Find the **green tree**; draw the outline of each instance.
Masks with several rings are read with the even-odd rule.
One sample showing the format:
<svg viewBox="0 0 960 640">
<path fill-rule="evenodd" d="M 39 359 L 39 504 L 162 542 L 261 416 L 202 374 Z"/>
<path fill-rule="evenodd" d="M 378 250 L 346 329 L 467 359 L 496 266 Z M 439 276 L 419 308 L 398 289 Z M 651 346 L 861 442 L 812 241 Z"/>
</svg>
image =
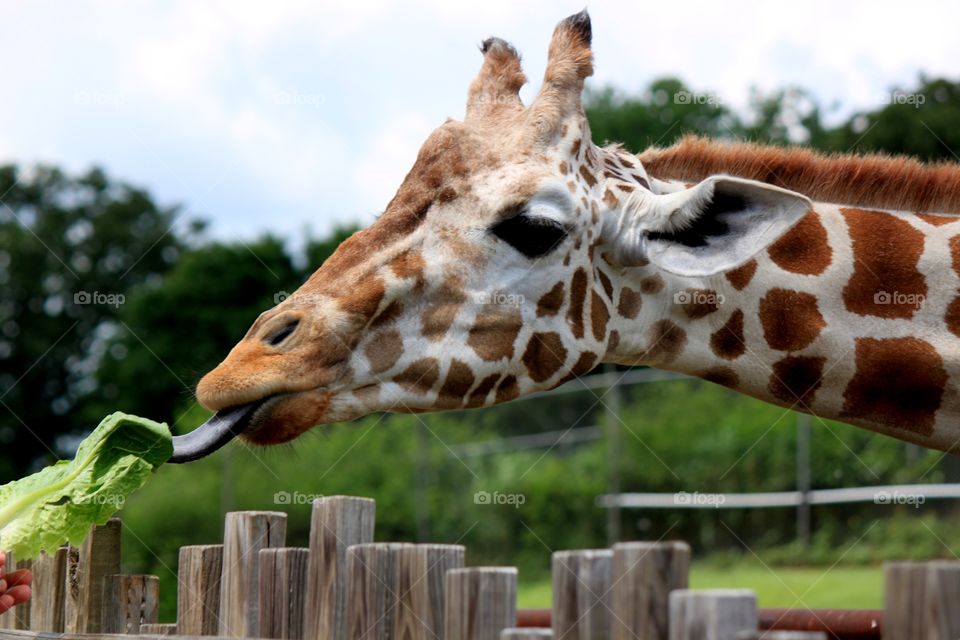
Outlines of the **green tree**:
<svg viewBox="0 0 960 640">
<path fill-rule="evenodd" d="M 654 81 L 638 95 L 628 95 L 609 87 L 586 94 L 585 103 L 594 141 L 599 144 L 617 141 L 633 152 L 638 152 L 650 146 L 668 146 L 684 135 L 690 133 L 727 137 L 738 124 L 738 120 L 717 94 L 692 91 L 677 78 L 663 78 Z"/>
<path fill-rule="evenodd" d="M 70 176 L 53 167 L 22 168 L 13 165 L 0 167 L 0 416 L 0 440 L 7 454 L 0 459 L 0 479 L 22 474 L 30 465 L 48 462 L 68 449 L 58 437 L 90 429 L 92 425 L 77 421 L 74 412 L 77 399 L 89 391 L 104 342 L 103 335 L 122 310 L 125 297 L 134 286 L 164 274 L 177 259 L 188 231 L 176 231 L 178 208 L 159 206 L 146 191 L 111 179 L 102 170 L 94 169 L 81 176 Z"/>
</svg>

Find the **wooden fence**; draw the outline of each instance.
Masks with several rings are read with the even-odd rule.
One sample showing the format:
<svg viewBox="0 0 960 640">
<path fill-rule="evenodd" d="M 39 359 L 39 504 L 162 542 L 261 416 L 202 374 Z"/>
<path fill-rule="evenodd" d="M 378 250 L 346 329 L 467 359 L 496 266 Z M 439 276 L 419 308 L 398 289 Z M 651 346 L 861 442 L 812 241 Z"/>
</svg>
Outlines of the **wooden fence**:
<svg viewBox="0 0 960 640">
<path fill-rule="evenodd" d="M 32 602 L 0 617 L 0 640 L 85 640 L 122 635 L 325 640 L 519 640 L 549 638 L 560 640 L 809 640 L 828 638 L 822 631 L 768 631 L 770 611 L 758 610 L 754 593 L 747 590 L 688 590 L 690 548 L 683 542 L 631 542 L 615 544 L 611 549 L 558 551 L 552 557 L 553 607 L 541 617 L 549 628 L 518 627 L 517 572 L 513 567 L 467 567 L 464 546 L 439 544 L 374 543 L 375 502 L 364 498 L 333 496 L 314 501 L 308 549 L 285 547 L 286 516 L 283 512 L 247 511 L 227 514 L 223 544 L 181 547 L 178 568 L 177 621 L 161 623 L 158 618 L 159 582 L 155 576 L 120 574 L 120 520 L 93 529 L 80 548 L 64 548 L 19 567 L 31 567 L 35 576 Z M 928 640 L 960 637 L 960 562 L 912 562 L 887 565 L 883 637 L 887 640 Z M 831 628 L 803 622 L 799 617 L 794 628 Z M 519 613 L 520 621 L 538 616 L 528 611 Z M 863 637 L 879 637 L 879 629 L 873 628 Z M 780 619 L 798 614 L 784 611 Z"/>
</svg>

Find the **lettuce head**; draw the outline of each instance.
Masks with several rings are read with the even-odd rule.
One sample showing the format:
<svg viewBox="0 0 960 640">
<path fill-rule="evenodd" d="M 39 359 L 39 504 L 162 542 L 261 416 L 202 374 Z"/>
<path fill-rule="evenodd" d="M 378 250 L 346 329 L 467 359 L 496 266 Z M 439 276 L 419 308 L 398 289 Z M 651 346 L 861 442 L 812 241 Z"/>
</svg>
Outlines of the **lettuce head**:
<svg viewBox="0 0 960 640">
<path fill-rule="evenodd" d="M 115 512 L 121 509 L 128 495 L 142 486 L 151 473 L 170 458 L 173 450 L 171 433 L 166 424 L 118 412 L 107 416 L 92 433 L 82 441 L 73 460 L 58 462 L 34 474 L 0 487 L 0 548 L 12 551 L 18 559 L 36 558 L 42 550 L 52 551 L 64 543 L 80 544 L 92 525 L 105 523 Z"/>
</svg>

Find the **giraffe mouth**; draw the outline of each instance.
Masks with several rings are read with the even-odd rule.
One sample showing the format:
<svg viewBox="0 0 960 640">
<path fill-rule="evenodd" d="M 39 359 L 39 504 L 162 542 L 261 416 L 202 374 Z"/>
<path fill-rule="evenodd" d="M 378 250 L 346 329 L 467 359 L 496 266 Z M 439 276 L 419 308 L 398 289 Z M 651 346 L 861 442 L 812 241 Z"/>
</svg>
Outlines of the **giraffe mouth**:
<svg viewBox="0 0 960 640">
<path fill-rule="evenodd" d="M 218 450 L 245 431 L 255 427 L 265 414 L 265 408 L 279 398 L 276 396 L 270 396 L 256 401 L 220 410 L 204 423 L 189 433 L 173 437 L 173 453 L 168 462 L 173 463 L 184 463 L 194 461 L 207 456 Z"/>
</svg>

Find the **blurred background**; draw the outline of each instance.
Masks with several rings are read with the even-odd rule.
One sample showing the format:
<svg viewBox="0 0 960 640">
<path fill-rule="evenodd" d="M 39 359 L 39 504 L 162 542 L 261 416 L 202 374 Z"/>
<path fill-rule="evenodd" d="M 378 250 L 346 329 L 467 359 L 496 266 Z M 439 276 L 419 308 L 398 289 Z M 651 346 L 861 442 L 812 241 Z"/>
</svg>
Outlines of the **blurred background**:
<svg viewBox="0 0 960 640">
<path fill-rule="evenodd" d="M 208 417 L 191 396 L 198 377 L 218 363 L 258 315 L 294 290 L 353 230 L 371 222 L 396 189 L 428 133 L 448 116 L 461 118 L 467 85 L 481 64 L 476 45 L 490 34 L 507 38 L 521 50 L 530 82 L 521 95 L 528 100 L 539 85 L 552 26 L 580 4 L 495 2 L 472 6 L 428 0 L 423 2 L 285 3 L 279 6 L 237 3 L 0 2 L 0 45 L 6 89 L 0 107 L 0 235 L 0 483 L 66 457 L 105 414 L 120 410 L 169 422 L 177 433 L 188 431 Z M 177 548 L 220 539 L 223 513 L 235 509 L 281 509 L 290 513 L 289 543 L 306 544 L 311 497 L 344 493 L 377 498 L 378 539 L 466 543 L 469 562 L 517 564 L 521 570 L 521 606 L 548 606 L 550 551 L 606 545 L 615 539 L 686 539 L 695 550 L 694 586 L 754 587 L 763 606 L 880 607 L 882 559 L 953 557 L 960 548 L 960 519 L 953 501 L 753 509 L 603 508 L 597 496 L 620 492 L 696 493 L 782 491 L 960 480 L 957 459 L 835 423 L 812 421 L 700 381 L 636 370 L 602 369 L 553 393 L 488 410 L 419 416 L 379 415 L 315 430 L 290 446 L 252 450 L 237 443 L 199 463 L 162 469 L 123 509 L 125 570 L 161 576 L 165 619 L 173 618 Z M 797 6 L 680 2 L 591 4 L 597 73 L 588 83 L 587 110 L 596 142 L 619 141 L 635 152 L 694 133 L 843 152 L 889 152 L 948 162 L 960 161 L 960 40 L 955 37 L 960 5 L 946 3 L 812 2 Z"/>
</svg>

